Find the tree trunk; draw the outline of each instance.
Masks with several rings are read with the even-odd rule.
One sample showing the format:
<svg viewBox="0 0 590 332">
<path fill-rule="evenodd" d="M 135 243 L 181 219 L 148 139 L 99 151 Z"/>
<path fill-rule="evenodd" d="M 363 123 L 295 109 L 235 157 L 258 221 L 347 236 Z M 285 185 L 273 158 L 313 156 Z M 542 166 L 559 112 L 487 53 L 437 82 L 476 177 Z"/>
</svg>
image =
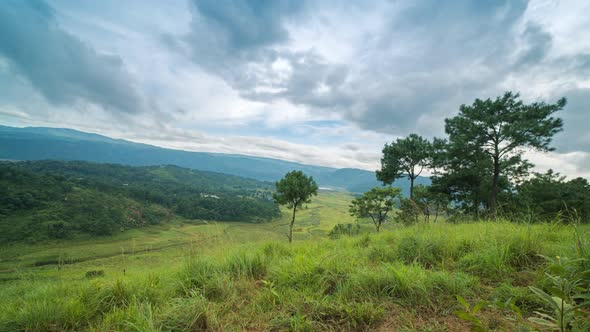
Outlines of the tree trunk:
<svg viewBox="0 0 590 332">
<path fill-rule="evenodd" d="M 413 200 L 414 183 L 414 177 L 412 176 L 410 176 L 410 199 Z"/>
<path fill-rule="evenodd" d="M 500 168 L 499 158 L 495 156 L 494 159 L 494 168 L 493 175 L 491 192 L 489 206 L 490 211 L 490 215 L 492 219 L 496 219 L 497 213 L 497 197 L 499 188 L 499 184 Z"/>
<path fill-rule="evenodd" d="M 479 209 L 480 203 L 479 199 L 480 199 L 479 195 L 477 192 L 478 188 L 475 189 L 476 192 L 474 196 L 473 203 L 473 211 L 476 220 L 479 220 Z"/>
<path fill-rule="evenodd" d="M 379 232 L 380 226 L 381 225 L 378 221 L 378 219 L 376 219 L 371 213 L 367 214 L 369 215 L 374 224 L 376 228 L 377 232 Z"/>
<path fill-rule="evenodd" d="M 292 242 L 293 232 L 293 228 L 295 220 L 296 208 L 297 207 L 294 203 L 293 209 L 292 218 L 290 225 L 288 238 L 290 243 Z"/>
</svg>

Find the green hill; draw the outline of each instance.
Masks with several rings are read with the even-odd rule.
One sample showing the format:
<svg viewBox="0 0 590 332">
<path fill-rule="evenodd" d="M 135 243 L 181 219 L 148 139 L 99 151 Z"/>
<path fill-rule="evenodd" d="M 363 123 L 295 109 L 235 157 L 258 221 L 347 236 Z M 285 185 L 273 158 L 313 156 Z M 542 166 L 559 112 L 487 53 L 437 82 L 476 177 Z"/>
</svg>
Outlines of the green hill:
<svg viewBox="0 0 590 332">
<path fill-rule="evenodd" d="M 198 171 L 172 166 L 133 167 L 119 165 L 82 162 L 40 161 L 0 163 L 0 241 L 37 240 L 69 237 L 78 234 L 107 235 L 126 229 L 164 223 L 178 216 L 188 219 L 196 219 L 230 221 L 260 221 L 269 220 L 279 215 L 279 209 L 270 199 L 272 184 L 218 173 Z"/>
<path fill-rule="evenodd" d="M 363 192 L 380 184 L 375 178 L 374 172 L 357 169 L 341 169 L 303 164 L 268 158 L 228 154 L 195 152 L 167 149 L 149 145 L 114 139 L 104 136 L 68 129 L 35 127 L 19 128 L 0 126 L 0 159 L 19 160 L 80 160 L 104 163 L 114 163 L 135 166 L 172 165 L 199 170 L 230 174 L 265 181 L 275 181 L 291 170 L 300 170 L 316 179 L 320 186 L 344 189 L 351 192 Z M 395 186 L 401 187 L 404 193 L 409 193 L 409 182 L 405 179 L 396 180 Z M 430 184 L 429 178 L 421 177 L 415 183 Z"/>
</svg>

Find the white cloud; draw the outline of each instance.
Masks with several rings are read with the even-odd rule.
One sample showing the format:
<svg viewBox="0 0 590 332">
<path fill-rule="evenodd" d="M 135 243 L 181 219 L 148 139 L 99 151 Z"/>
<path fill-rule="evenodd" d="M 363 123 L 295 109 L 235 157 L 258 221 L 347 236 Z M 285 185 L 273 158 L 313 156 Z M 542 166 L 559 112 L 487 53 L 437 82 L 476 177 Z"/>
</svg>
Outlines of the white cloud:
<svg viewBox="0 0 590 332">
<path fill-rule="evenodd" d="M 243 153 L 330 166 L 376 169 L 383 143 L 411 132 L 429 136 L 443 135 L 443 118 L 454 115 L 460 103 L 471 103 L 475 97 L 494 97 L 507 89 L 519 90 L 527 101 L 541 99 L 551 102 L 563 95 L 571 99 L 564 113 L 565 131 L 556 138 L 557 152 L 530 156 L 540 169 L 549 167 L 566 174 L 588 176 L 590 171 L 590 138 L 584 124 L 590 120 L 590 18 L 582 13 L 590 11 L 588 1 L 532 1 L 527 5 L 519 1 L 507 1 L 501 5 L 459 0 L 443 4 L 427 1 L 354 3 L 347 1 L 316 2 L 277 0 L 271 7 L 249 12 L 220 10 L 216 1 L 119 1 L 83 2 L 71 0 L 50 0 L 59 29 L 75 39 L 73 43 L 87 45 L 89 58 L 120 60 L 116 65 L 107 63 L 120 89 L 103 84 L 103 91 L 119 91 L 117 99 L 103 100 L 106 94 L 87 89 L 59 104 L 48 101 L 39 85 L 18 75 L 10 61 L 0 53 L 0 123 L 19 125 L 42 125 L 71 127 L 168 147 L 216 152 Z M 142 107 L 134 112 L 115 112 L 110 104 Z M 70 84 L 69 94 L 76 94 L 75 84 Z M 97 70 L 97 76 L 105 81 L 108 77 Z M 235 2 L 245 6 L 247 0 Z"/>
</svg>

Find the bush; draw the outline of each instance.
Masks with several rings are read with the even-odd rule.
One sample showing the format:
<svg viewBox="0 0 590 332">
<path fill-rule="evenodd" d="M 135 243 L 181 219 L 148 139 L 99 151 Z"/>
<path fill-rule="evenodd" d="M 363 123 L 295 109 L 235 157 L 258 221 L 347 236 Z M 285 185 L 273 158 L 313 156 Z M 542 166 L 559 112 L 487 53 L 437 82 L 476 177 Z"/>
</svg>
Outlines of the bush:
<svg viewBox="0 0 590 332">
<path fill-rule="evenodd" d="M 360 232 L 360 225 L 356 224 L 352 224 L 348 223 L 349 224 L 339 224 L 335 225 L 328 235 L 330 238 L 334 239 L 338 238 L 342 236 L 355 236 L 359 234 Z"/>
<path fill-rule="evenodd" d="M 420 208 L 416 203 L 416 202 L 410 199 L 402 199 L 400 202 L 400 209 L 397 215 L 400 222 L 406 225 L 411 225 L 417 223 L 422 212 Z"/>
</svg>

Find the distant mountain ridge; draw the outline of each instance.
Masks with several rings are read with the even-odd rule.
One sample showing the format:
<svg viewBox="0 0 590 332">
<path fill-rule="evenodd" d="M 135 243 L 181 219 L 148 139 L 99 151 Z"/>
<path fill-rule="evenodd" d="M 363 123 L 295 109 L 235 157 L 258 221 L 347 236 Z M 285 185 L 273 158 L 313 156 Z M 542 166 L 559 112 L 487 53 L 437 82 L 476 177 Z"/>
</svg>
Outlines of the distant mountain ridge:
<svg viewBox="0 0 590 332">
<path fill-rule="evenodd" d="M 355 193 L 362 192 L 382 184 L 376 180 L 374 172 L 359 169 L 347 168 L 340 169 L 328 167 L 309 165 L 276 159 L 243 155 L 176 150 L 111 138 L 106 136 L 64 128 L 28 127 L 23 128 L 0 126 L 0 159 L 19 160 L 77 160 L 138 166 L 163 165 L 174 165 L 199 170 L 223 173 L 265 181 L 277 181 L 288 171 L 299 170 L 314 177 L 320 186 L 346 190 Z M 400 187 L 407 194 L 409 190 L 409 181 L 400 178 L 394 185 Z M 430 184 L 430 178 L 422 177 L 416 180 L 416 184 Z"/>
</svg>

